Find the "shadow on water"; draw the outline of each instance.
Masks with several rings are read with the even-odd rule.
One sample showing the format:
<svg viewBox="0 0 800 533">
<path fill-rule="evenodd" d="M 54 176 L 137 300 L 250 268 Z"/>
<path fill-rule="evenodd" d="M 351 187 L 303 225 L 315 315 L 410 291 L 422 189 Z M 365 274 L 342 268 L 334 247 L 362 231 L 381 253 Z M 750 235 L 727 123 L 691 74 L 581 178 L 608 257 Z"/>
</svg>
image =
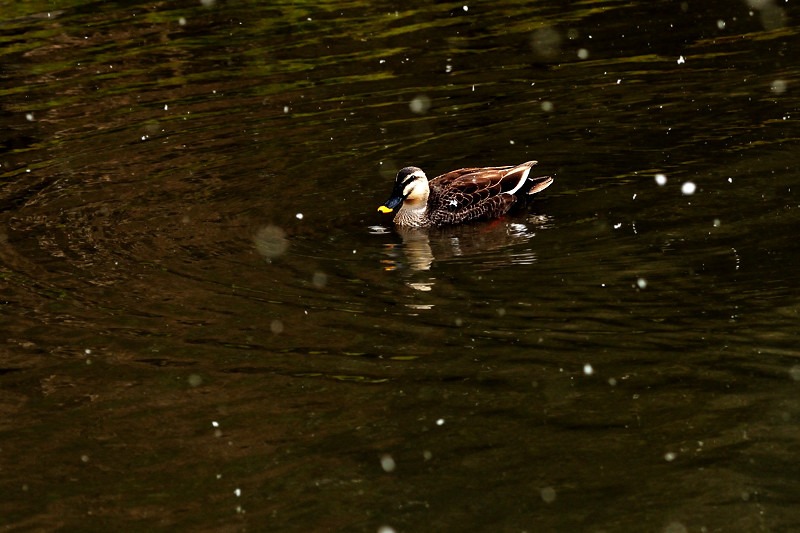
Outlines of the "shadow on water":
<svg viewBox="0 0 800 533">
<path fill-rule="evenodd" d="M 798 96 L 798 7 L 781 2 L 636 2 L 448 4 L 397 9 L 363 3 L 151 2 L 9 2 L 0 1 L 0 307 L 3 325 L 0 389 L 2 421 L 0 526 L 16 530 L 168 529 L 314 531 L 515 530 L 789 531 L 798 526 L 798 286 Z M 396 169 L 414 163 L 433 176 L 457 167 L 513 164 L 532 159 L 556 182 L 527 208 L 490 223 L 418 232 L 397 231 L 375 210 L 390 190 Z"/>
</svg>

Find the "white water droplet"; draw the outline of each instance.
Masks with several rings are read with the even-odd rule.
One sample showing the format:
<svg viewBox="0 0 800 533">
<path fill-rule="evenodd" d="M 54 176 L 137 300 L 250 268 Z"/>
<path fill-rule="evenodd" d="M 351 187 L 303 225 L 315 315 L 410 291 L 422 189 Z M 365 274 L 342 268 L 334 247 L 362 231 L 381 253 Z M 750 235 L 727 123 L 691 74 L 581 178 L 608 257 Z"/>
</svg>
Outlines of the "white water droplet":
<svg viewBox="0 0 800 533">
<path fill-rule="evenodd" d="M 409 104 L 410 109 L 413 113 L 418 114 L 423 114 L 427 112 L 430 108 L 431 104 L 431 100 L 428 96 L 424 95 L 418 95 L 413 98 Z"/>
<path fill-rule="evenodd" d="M 545 487 L 540 490 L 540 495 L 542 499 L 546 503 L 553 503 L 556 499 L 556 490 L 552 487 Z"/>
<path fill-rule="evenodd" d="M 777 79 L 772 82 L 770 88 L 772 93 L 776 94 L 780 94 L 784 93 L 787 89 L 787 83 L 785 80 Z"/>
<path fill-rule="evenodd" d="M 385 454 L 380 457 L 380 461 L 382 469 L 386 472 L 391 472 L 395 470 L 396 464 L 392 456 L 388 454 Z"/>
<path fill-rule="evenodd" d="M 258 231 L 254 237 L 254 242 L 256 249 L 261 255 L 267 259 L 273 259 L 283 254 L 288 249 L 289 243 L 284 231 L 280 228 L 276 226 L 269 225 L 262 228 Z"/>
<path fill-rule="evenodd" d="M 317 288 L 324 288 L 327 284 L 327 276 L 324 272 L 318 271 L 313 274 L 312 279 L 312 284 Z"/>
</svg>

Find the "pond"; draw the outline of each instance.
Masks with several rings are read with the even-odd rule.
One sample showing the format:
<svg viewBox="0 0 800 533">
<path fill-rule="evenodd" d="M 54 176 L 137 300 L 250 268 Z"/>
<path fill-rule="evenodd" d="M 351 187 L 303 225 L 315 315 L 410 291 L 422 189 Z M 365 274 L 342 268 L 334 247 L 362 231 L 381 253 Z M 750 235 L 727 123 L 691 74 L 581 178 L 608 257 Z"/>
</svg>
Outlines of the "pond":
<svg viewBox="0 0 800 533">
<path fill-rule="evenodd" d="M 788 531 L 800 524 L 800 380 L 799 318 L 800 137 L 800 12 L 796 4 L 774 0 L 723 2 L 630 1 L 450 3 L 401 5 L 363 2 L 121 2 L 0 0 L 0 296 L 1 526 L 9 530 L 376 531 Z M 517 164 L 538 159 L 534 172 L 555 182 L 527 205 L 496 221 L 415 232 L 397 230 L 377 208 L 388 196 L 399 167 L 418 165 L 431 177 L 461 167 Z"/>
</svg>

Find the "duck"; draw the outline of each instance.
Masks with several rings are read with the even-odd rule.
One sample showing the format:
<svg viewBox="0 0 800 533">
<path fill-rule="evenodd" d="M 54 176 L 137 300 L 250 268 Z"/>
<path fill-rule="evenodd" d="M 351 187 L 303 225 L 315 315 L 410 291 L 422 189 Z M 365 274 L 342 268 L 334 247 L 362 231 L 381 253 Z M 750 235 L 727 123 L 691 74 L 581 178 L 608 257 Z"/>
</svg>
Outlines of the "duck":
<svg viewBox="0 0 800 533">
<path fill-rule="evenodd" d="M 529 161 L 518 165 L 476 168 L 464 168 L 448 172 L 429 180 L 421 168 L 413 166 L 404 167 L 398 171 L 392 192 L 388 200 L 377 209 L 382 213 L 391 213 L 397 210 L 393 220 L 396 226 L 407 228 L 418 228 L 453 225 L 478 220 L 494 219 L 506 214 L 513 206 L 527 196 L 540 192 L 553 183 L 553 178 L 548 176 L 530 177 L 531 169 L 538 161 Z"/>
</svg>

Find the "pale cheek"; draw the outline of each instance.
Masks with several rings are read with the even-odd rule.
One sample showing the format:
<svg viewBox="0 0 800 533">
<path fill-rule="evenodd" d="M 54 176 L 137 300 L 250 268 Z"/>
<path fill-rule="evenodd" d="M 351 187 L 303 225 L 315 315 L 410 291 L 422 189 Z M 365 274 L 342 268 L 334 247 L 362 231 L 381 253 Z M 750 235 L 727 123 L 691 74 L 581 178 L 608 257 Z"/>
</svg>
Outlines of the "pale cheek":
<svg viewBox="0 0 800 533">
<path fill-rule="evenodd" d="M 407 197 L 407 201 L 414 203 L 418 202 L 422 200 L 422 195 L 418 193 L 420 192 L 415 190 L 411 192 L 411 194 Z"/>
</svg>

